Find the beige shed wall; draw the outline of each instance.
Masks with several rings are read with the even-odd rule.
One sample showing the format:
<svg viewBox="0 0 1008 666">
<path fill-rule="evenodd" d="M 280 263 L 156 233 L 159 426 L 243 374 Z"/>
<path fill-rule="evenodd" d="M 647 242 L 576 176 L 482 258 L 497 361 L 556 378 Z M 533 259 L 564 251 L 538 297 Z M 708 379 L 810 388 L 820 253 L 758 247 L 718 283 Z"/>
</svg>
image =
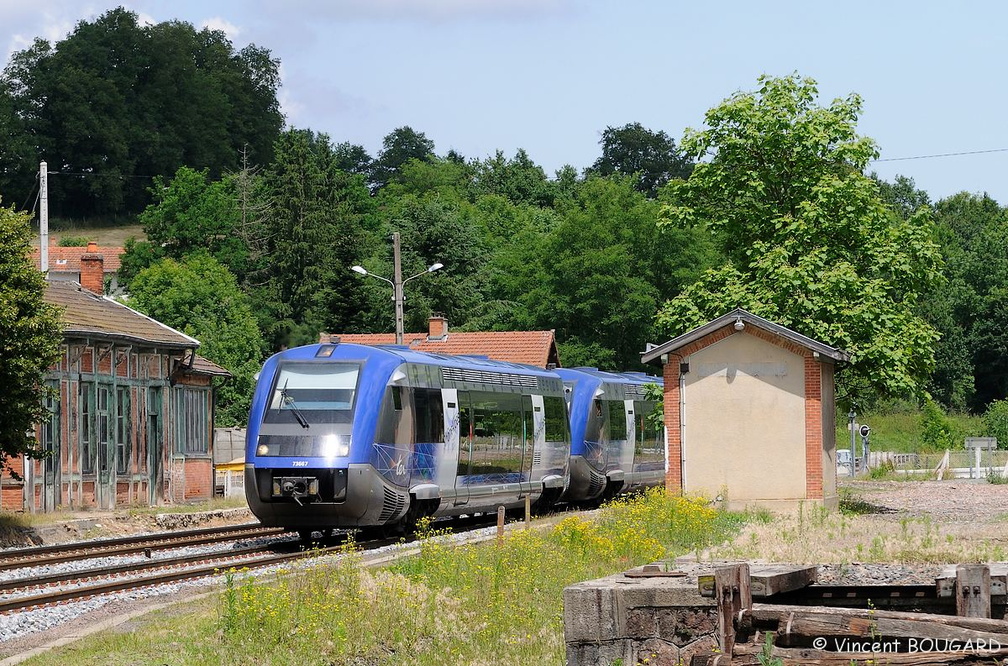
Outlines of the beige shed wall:
<svg viewBox="0 0 1008 666">
<path fill-rule="evenodd" d="M 690 355 L 684 390 L 683 490 L 712 497 L 726 490 L 728 500 L 733 504 L 754 500 L 800 500 L 806 498 L 805 361 L 803 357 L 742 331 Z"/>
</svg>

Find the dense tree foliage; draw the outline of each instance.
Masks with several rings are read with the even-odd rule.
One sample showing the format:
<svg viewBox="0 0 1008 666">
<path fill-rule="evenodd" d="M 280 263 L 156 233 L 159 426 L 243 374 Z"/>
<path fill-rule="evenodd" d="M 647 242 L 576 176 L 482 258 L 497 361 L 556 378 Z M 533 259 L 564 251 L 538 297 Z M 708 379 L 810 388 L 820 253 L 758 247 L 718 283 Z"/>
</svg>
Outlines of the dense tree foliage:
<svg viewBox="0 0 1008 666">
<path fill-rule="evenodd" d="M 264 346 L 257 322 L 253 314 L 249 296 L 241 291 L 233 275 L 215 259 L 204 252 L 193 252 L 180 261 L 167 257 L 139 272 L 130 283 L 130 306 L 201 341 L 198 353 L 231 371 L 234 376 L 217 388 L 217 426 L 243 425 L 249 411 L 255 376 L 263 359 Z"/>
<path fill-rule="evenodd" d="M 148 188 L 154 176 L 170 176 L 181 166 L 205 169 L 216 179 L 227 169 L 237 168 L 243 150 L 257 162 L 269 162 L 272 145 L 284 122 L 278 105 L 279 64 L 267 50 L 251 45 L 236 52 L 222 31 L 196 30 L 191 24 L 174 21 L 141 26 L 137 14 L 119 8 L 108 11 L 93 22 L 81 21 L 67 38 L 52 45 L 42 39 L 12 57 L 0 80 L 0 125 L 18 130 L 14 142 L 4 148 L 0 161 L 11 170 L 0 169 L 0 190 L 28 200 L 41 158 L 55 174 L 51 182 L 50 205 L 53 216 L 119 215 L 137 213 L 148 203 Z"/>
<path fill-rule="evenodd" d="M 54 216 L 138 216 L 147 238 L 128 243 L 120 280 L 137 293 L 209 271 L 211 284 L 232 284 L 246 296 L 267 351 L 314 340 L 320 331 L 392 331 L 394 323 L 390 286 L 349 271 L 358 262 L 377 275 L 392 276 L 391 233 L 401 234 L 403 274 L 409 277 L 440 261 L 445 269 L 410 282 L 406 289 L 406 328 L 422 331 L 431 312 L 447 315 L 453 330 L 555 329 L 563 362 L 631 370 L 644 346 L 741 306 L 854 353 L 856 361 L 841 387 L 850 395 L 916 394 L 923 386 L 943 408 L 982 410 L 990 401 L 1006 398 L 1008 260 L 1004 209 L 987 197 L 964 194 L 935 202 L 905 177 L 890 183 L 864 175 L 876 148 L 854 131 L 861 100 L 855 95 L 820 108 L 814 83 L 797 77 L 763 78 L 759 92 L 737 94 L 706 114 L 707 130 L 687 133 L 682 142 L 635 122 L 600 131 L 600 156 L 582 172 L 569 164 L 550 176 L 524 149 L 470 160 L 452 150 L 440 157 L 426 134 L 406 125 L 391 130 L 374 158 L 361 146 L 306 129 L 284 128 L 277 101 L 279 62 L 260 46 L 235 50 L 224 34 L 176 21 L 143 26 L 136 15 L 120 7 L 77 26 L 67 38 L 52 44 L 42 39 L 11 57 L 0 79 L 0 190 L 11 203 L 32 203 L 39 157 L 50 162 L 50 204 Z M 242 360 L 222 353 L 216 360 L 239 375 Z"/>
<path fill-rule="evenodd" d="M 604 176 L 619 174 L 634 178 L 637 189 L 652 199 L 657 197 L 659 190 L 671 180 L 688 178 L 693 166 L 690 160 L 677 149 L 674 140 L 663 131 L 654 132 L 636 122 L 618 128 L 608 127 L 603 131 L 601 140 L 602 156 L 590 167 L 589 172 Z"/>
<path fill-rule="evenodd" d="M 852 353 L 852 365 L 842 374 L 841 395 L 852 402 L 869 391 L 887 396 L 919 393 L 933 366 L 933 345 L 939 336 L 914 310 L 920 295 L 937 275 L 941 261 L 926 211 L 899 219 L 884 205 L 875 182 L 863 174 L 866 166 L 877 154 L 874 144 L 854 131 L 862 100 L 855 95 L 818 107 L 816 82 L 794 76 L 779 78 L 761 77 L 758 92 L 738 93 L 707 113 L 705 130 L 688 133 L 681 145 L 688 155 L 700 160 L 688 181 L 670 183 L 666 224 L 707 228 L 717 240 L 728 261 L 664 305 L 658 319 L 669 335 L 685 332 L 738 306 Z"/>
<path fill-rule="evenodd" d="M 361 312 L 362 298 L 359 284 L 348 268 L 357 262 L 364 230 L 365 217 L 372 205 L 363 177 L 347 173 L 337 167 L 335 149 L 326 135 L 297 129 L 285 132 L 277 141 L 274 160 L 264 171 L 262 196 L 268 205 L 268 212 L 259 221 L 261 228 L 251 233 L 260 241 L 260 248 L 251 259 L 252 271 L 250 275 L 264 333 L 273 348 L 316 341 L 321 330 L 343 330 L 354 325 Z"/>
<path fill-rule="evenodd" d="M 44 276 L 34 268 L 29 257 L 31 235 L 28 217 L 17 213 L 11 208 L 0 207 L 0 351 L 0 427 L 0 453 L 4 459 L 24 455 L 39 456 L 41 452 L 34 437 L 35 425 L 46 418 L 44 377 L 50 366 L 58 360 L 61 337 L 60 313 L 43 300 L 45 285 Z"/>
</svg>

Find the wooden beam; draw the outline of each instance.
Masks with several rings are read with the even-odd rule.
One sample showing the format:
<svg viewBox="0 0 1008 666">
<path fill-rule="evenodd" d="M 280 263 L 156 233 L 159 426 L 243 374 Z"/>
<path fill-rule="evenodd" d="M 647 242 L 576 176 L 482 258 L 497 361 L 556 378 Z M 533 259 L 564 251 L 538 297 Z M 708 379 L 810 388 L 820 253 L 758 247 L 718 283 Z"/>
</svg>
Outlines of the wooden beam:
<svg viewBox="0 0 1008 666">
<path fill-rule="evenodd" d="M 749 566 L 745 563 L 715 569 L 715 584 L 718 618 L 718 642 L 724 655 L 731 655 L 736 642 L 736 623 L 741 619 L 743 610 L 747 611 L 752 608 L 752 598 L 750 588 Z"/>
<path fill-rule="evenodd" d="M 806 637 L 809 641 L 815 638 L 840 638 L 844 637 L 867 638 L 878 636 L 889 638 L 909 638 L 945 641 L 982 641 L 999 643 L 1008 649 L 1008 621 L 979 618 L 894 611 L 754 604 L 750 613 L 756 627 L 775 627 L 782 638 Z"/>
</svg>

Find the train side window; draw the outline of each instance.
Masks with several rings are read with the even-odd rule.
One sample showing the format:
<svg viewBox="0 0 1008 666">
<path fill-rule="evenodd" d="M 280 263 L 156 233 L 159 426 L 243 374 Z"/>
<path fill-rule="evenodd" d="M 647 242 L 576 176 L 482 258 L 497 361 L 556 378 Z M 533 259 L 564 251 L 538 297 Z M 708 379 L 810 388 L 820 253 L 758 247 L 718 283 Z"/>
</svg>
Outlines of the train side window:
<svg viewBox="0 0 1008 666">
<path fill-rule="evenodd" d="M 609 441 L 625 441 L 627 438 L 627 422 L 624 402 L 616 400 L 606 401 L 608 409 L 608 419 Z"/>
<path fill-rule="evenodd" d="M 414 389 L 414 397 L 416 408 L 416 443 L 429 443 L 442 442 L 444 438 L 443 420 L 444 420 L 442 397 L 440 389 Z"/>
</svg>

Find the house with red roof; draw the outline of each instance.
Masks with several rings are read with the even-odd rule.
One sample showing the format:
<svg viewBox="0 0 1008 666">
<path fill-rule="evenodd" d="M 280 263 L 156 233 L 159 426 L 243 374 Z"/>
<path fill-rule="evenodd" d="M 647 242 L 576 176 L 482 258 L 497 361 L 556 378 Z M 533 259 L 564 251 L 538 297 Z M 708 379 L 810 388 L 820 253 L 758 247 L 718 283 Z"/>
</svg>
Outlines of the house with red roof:
<svg viewBox="0 0 1008 666">
<path fill-rule="evenodd" d="M 428 332 L 419 333 L 404 333 L 403 344 L 413 350 L 444 355 L 461 355 L 484 356 L 494 360 L 532 365 L 545 368 L 561 366 L 554 331 L 453 332 L 449 332 L 447 319 L 441 315 L 430 316 Z M 341 342 L 368 345 L 396 345 L 395 333 L 355 334 L 342 334 L 322 333 L 319 338 L 322 343 L 328 342 L 335 334 Z"/>
<path fill-rule="evenodd" d="M 53 281 L 68 281 L 82 283 L 82 261 L 86 256 L 101 255 L 103 260 L 102 273 L 103 284 L 110 284 L 109 293 L 118 293 L 117 273 L 120 267 L 120 257 L 125 251 L 124 247 L 108 246 L 99 246 L 95 241 L 89 241 L 86 247 L 62 247 L 50 241 L 48 249 L 48 259 L 47 274 L 49 279 Z M 32 259 L 36 268 L 41 270 L 41 250 L 36 247 L 32 247 Z"/>
</svg>

